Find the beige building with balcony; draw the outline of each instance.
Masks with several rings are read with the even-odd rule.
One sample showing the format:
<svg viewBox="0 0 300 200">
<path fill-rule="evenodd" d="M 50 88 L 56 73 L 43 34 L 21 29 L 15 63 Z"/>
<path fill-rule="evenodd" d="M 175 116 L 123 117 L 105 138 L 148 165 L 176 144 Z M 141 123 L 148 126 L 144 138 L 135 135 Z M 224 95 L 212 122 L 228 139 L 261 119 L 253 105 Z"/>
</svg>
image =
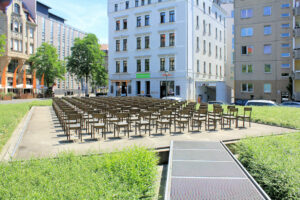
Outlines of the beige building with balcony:
<svg viewBox="0 0 300 200">
<path fill-rule="evenodd" d="M 0 10 L 0 35 L 4 34 L 6 37 L 6 50 L 4 56 L 0 57 L 0 71 L 1 81 L 0 90 L 3 92 L 13 92 L 19 95 L 23 95 L 25 93 L 29 94 L 33 92 L 32 86 L 33 82 L 33 78 L 32 74 L 29 74 L 29 70 L 30 66 L 27 62 L 31 54 L 35 53 L 36 43 L 36 27 L 34 7 L 25 3 L 27 1 L 17 0 L 13 0 L 11 3 L 4 6 L 2 3 Z"/>
<path fill-rule="evenodd" d="M 297 37 L 298 31 L 295 27 L 297 27 L 297 16 L 294 17 L 294 7 L 299 4 L 291 0 L 285 0 L 281 1 L 275 0 L 253 0 L 249 1 L 239 0 L 235 0 L 234 8 L 235 8 L 235 70 L 235 77 L 236 99 L 241 99 L 245 100 L 252 99 L 264 99 L 273 100 L 280 103 L 285 96 L 289 93 L 287 88 L 290 83 L 289 78 L 293 79 L 294 90 L 292 95 L 296 100 L 300 100 L 298 93 L 300 93 L 300 83 L 297 79 L 297 70 L 300 70 L 300 52 L 298 58 L 298 50 L 293 51 L 294 48 L 300 47 L 300 38 Z M 297 15 L 297 7 L 295 14 Z"/>
</svg>

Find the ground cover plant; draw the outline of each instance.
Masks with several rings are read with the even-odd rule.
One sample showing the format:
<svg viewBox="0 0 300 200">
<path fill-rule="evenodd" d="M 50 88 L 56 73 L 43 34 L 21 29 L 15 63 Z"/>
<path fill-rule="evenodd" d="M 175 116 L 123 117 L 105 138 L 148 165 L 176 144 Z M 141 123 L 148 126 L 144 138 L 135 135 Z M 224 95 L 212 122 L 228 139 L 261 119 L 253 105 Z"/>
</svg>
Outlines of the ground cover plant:
<svg viewBox="0 0 300 200">
<path fill-rule="evenodd" d="M 300 147 L 300 133 L 293 133 L 285 135 L 264 137 L 256 138 L 252 138 L 241 140 L 235 148 L 235 152 L 238 156 L 240 161 L 243 165 L 270 197 L 272 199 L 279 200 L 296 199 L 300 199 Z"/>
<path fill-rule="evenodd" d="M 22 119 L 30 109 L 33 106 L 51 106 L 52 102 L 52 100 L 44 100 L 42 101 L 36 101 L 24 103 L 16 104 L 0 104 L 0 153 L 2 148 L 11 136 L 13 132 Z"/>
<path fill-rule="evenodd" d="M 111 154 L 83 156 L 76 156 L 72 154 L 63 154 L 54 159 L 49 159 L 33 160 L 21 162 L 14 162 L 6 164 L 0 164 L 0 199 L 71 199 L 126 199 L 130 200 L 141 199 L 153 199 L 155 192 L 155 182 L 157 178 L 158 172 L 157 166 L 158 160 L 156 153 L 140 147 L 131 147 L 120 152 Z"/>
</svg>

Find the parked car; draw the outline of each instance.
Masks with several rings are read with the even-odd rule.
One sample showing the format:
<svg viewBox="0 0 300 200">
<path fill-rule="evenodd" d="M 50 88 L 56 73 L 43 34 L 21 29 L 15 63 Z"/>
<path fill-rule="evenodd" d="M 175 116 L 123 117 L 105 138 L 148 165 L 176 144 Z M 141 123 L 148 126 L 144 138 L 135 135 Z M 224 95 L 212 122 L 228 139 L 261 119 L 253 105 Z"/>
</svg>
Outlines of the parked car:
<svg viewBox="0 0 300 200">
<path fill-rule="evenodd" d="M 208 101 L 208 104 L 217 104 L 221 105 L 226 104 L 224 102 L 220 101 Z"/>
<path fill-rule="evenodd" d="M 293 107 L 300 108 L 300 102 L 294 102 L 290 101 L 288 102 L 284 102 L 279 105 L 282 106 Z"/>
<path fill-rule="evenodd" d="M 235 105 L 241 106 L 245 106 L 245 104 L 249 101 L 247 100 L 243 100 L 239 99 L 235 101 Z"/>
<path fill-rule="evenodd" d="M 180 102 L 184 101 L 184 99 L 180 97 L 168 96 L 169 97 L 164 97 L 161 99 L 175 100 Z"/>
<path fill-rule="evenodd" d="M 246 104 L 245 106 L 278 106 L 274 101 L 266 100 L 249 100 Z"/>
</svg>

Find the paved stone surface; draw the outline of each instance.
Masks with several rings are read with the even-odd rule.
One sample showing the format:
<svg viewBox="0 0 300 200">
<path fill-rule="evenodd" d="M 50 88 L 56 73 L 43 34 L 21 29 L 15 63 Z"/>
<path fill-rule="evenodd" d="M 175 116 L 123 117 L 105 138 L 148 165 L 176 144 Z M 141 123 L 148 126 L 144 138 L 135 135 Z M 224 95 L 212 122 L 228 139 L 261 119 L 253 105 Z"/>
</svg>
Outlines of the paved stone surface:
<svg viewBox="0 0 300 200">
<path fill-rule="evenodd" d="M 169 146 L 171 140 L 192 141 L 215 141 L 234 140 L 248 137 L 252 137 L 293 132 L 296 130 L 252 123 L 251 128 L 240 128 L 228 130 L 221 130 L 218 127 L 217 131 L 207 131 L 184 133 L 174 133 L 170 135 L 168 131 L 162 135 L 145 135 L 142 131 L 142 137 L 138 136 L 134 136 L 134 131 L 130 133 L 132 137 L 128 138 L 120 134 L 121 138 L 115 139 L 111 138 L 112 134 L 108 134 L 107 140 L 105 142 L 102 138 L 99 140 L 91 140 L 89 135 L 83 135 L 83 142 L 81 142 L 74 136 L 75 142 L 70 143 L 66 141 L 66 136 L 63 135 L 63 131 L 59 125 L 54 113 L 51 107 L 35 107 L 32 117 L 28 125 L 28 127 L 14 157 L 16 159 L 28 159 L 32 157 L 45 157 L 54 156 L 61 152 L 71 151 L 77 154 L 98 153 L 111 152 L 119 150 L 132 145 L 141 146 L 145 146 L 151 148 L 164 147 Z"/>
</svg>

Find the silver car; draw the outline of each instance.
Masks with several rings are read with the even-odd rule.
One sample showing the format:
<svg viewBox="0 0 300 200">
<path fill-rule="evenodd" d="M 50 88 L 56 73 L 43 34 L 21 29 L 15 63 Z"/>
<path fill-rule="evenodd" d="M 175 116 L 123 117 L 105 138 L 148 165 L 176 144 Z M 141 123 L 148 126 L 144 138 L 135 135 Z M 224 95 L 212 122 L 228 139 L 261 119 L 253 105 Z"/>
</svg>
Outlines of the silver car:
<svg viewBox="0 0 300 200">
<path fill-rule="evenodd" d="M 278 106 L 274 101 L 266 100 L 250 100 L 244 105 L 247 106 Z"/>
</svg>

